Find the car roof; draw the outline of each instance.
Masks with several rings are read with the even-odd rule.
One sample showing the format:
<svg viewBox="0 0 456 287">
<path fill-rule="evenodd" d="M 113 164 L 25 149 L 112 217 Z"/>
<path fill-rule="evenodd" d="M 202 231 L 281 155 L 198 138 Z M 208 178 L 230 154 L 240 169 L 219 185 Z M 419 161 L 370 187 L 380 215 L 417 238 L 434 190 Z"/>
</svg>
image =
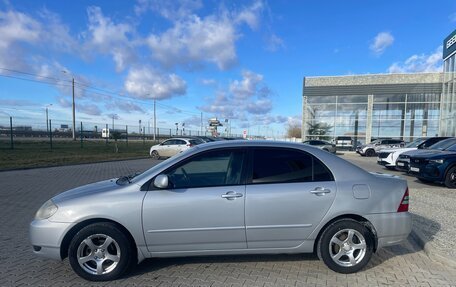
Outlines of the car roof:
<svg viewBox="0 0 456 287">
<path fill-rule="evenodd" d="M 303 145 L 300 143 L 295 143 L 282 141 L 262 140 L 232 140 L 228 141 L 217 141 L 200 144 L 195 148 L 200 149 L 207 149 L 220 148 L 243 147 L 247 146 L 250 147 L 277 147 L 301 149 Z"/>
</svg>

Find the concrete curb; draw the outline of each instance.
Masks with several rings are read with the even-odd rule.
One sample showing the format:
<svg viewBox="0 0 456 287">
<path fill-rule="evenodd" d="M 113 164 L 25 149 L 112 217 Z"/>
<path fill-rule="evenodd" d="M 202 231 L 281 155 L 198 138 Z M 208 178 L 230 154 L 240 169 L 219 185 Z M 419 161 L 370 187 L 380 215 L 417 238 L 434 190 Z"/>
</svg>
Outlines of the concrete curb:
<svg viewBox="0 0 456 287">
<path fill-rule="evenodd" d="M 449 266 L 456 267 L 456 261 L 454 258 L 450 258 L 449 256 L 444 254 L 434 246 L 433 246 L 432 242 L 428 240 L 424 234 L 420 231 L 415 229 L 412 229 L 411 234 L 412 237 L 421 248 L 423 249 L 427 256 L 436 261 L 445 265 Z"/>
</svg>

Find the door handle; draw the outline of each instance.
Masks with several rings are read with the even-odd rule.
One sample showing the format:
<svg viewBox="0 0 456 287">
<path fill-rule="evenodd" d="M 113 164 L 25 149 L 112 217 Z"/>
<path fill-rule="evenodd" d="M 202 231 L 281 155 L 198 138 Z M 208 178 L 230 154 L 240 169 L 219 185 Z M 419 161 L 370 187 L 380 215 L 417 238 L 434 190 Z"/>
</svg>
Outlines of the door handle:
<svg viewBox="0 0 456 287">
<path fill-rule="evenodd" d="M 221 195 L 221 197 L 226 199 L 229 200 L 234 200 L 236 198 L 241 197 L 244 195 L 241 193 L 237 193 L 233 191 L 230 191 L 226 193 Z"/>
<path fill-rule="evenodd" d="M 332 192 L 330 191 L 332 190 L 321 187 L 316 187 L 315 189 L 310 191 L 310 193 L 314 194 L 318 196 L 322 196 L 326 194 Z"/>
</svg>

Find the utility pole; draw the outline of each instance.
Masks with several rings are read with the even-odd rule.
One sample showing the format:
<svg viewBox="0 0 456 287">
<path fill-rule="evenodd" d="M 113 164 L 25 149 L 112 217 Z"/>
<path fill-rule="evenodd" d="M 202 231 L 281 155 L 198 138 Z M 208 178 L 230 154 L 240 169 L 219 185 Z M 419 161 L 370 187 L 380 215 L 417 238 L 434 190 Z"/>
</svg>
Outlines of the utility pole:
<svg viewBox="0 0 456 287">
<path fill-rule="evenodd" d="M 200 126 L 200 134 L 203 135 L 203 114 L 201 111 Z"/>
<path fill-rule="evenodd" d="M 53 105 L 51 104 L 47 104 L 45 108 L 46 108 L 46 119 L 47 133 L 49 132 L 49 128 L 48 113 L 48 107 Z"/>
<path fill-rule="evenodd" d="M 156 138 L 156 100 L 154 97 L 154 113 L 153 118 L 154 122 L 153 131 L 153 139 L 155 142 Z"/>
<path fill-rule="evenodd" d="M 75 130 L 75 96 L 74 87 L 75 83 L 74 81 L 74 77 L 72 77 L 72 116 L 73 124 L 72 133 L 73 141 L 77 140 L 76 139 Z"/>
</svg>

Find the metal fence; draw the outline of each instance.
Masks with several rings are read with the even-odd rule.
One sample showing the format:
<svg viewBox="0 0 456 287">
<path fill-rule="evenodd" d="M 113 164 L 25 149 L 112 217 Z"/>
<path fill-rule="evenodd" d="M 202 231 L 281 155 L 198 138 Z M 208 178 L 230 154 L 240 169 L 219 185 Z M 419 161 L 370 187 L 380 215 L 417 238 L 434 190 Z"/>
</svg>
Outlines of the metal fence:
<svg viewBox="0 0 456 287">
<path fill-rule="evenodd" d="M 76 127 L 74 131 L 74 136 L 71 122 L 60 120 L 48 119 L 45 126 L 43 123 L 35 123 L 31 120 L 20 117 L 16 120 L 13 116 L 0 118 L 0 139 L 3 143 L 4 148 L 6 143 L 13 150 L 15 141 L 28 140 L 37 140 L 49 142 L 49 147 L 52 148 L 56 141 L 73 139 L 81 142 L 81 147 L 83 147 L 85 141 L 98 141 L 107 143 L 110 141 L 116 140 L 124 142 L 128 145 L 129 141 L 157 142 L 162 141 L 171 137 L 184 136 L 212 136 L 212 133 L 202 129 L 187 129 L 183 127 L 170 128 L 158 127 L 154 129 L 149 123 L 146 125 L 127 125 L 113 121 L 110 123 L 95 123 L 88 121 L 80 121 L 76 123 Z M 243 136 L 239 134 L 229 134 L 222 131 L 218 135 L 223 137 L 238 138 Z M 103 129 L 109 129 L 110 134 L 110 138 L 103 138 L 102 133 Z M 265 138 L 258 136 L 254 136 L 254 138 Z"/>
</svg>

